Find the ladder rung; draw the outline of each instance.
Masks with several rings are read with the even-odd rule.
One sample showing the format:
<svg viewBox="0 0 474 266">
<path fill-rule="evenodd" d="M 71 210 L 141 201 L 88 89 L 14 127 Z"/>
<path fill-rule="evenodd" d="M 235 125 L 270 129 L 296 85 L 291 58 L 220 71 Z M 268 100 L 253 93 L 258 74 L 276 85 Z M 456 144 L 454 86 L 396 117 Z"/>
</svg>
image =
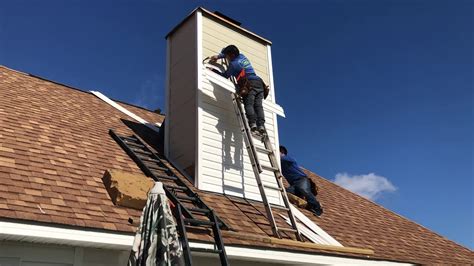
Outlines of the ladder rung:
<svg viewBox="0 0 474 266">
<path fill-rule="evenodd" d="M 210 212 L 211 211 L 207 209 L 195 208 L 187 208 L 187 210 L 193 212 L 197 212 L 206 214 Z"/>
<path fill-rule="evenodd" d="M 258 147 L 256 147 L 256 150 L 259 152 L 268 154 L 272 154 L 274 152 L 271 150 L 269 150 Z"/>
<path fill-rule="evenodd" d="M 177 198 L 181 200 L 196 201 L 197 199 L 196 197 L 192 197 L 183 195 L 176 195 Z"/>
<path fill-rule="evenodd" d="M 155 175 L 155 177 L 164 179 L 173 180 L 177 180 L 178 178 L 174 176 L 162 175 Z"/>
<path fill-rule="evenodd" d="M 141 149 L 139 149 L 131 148 L 133 152 L 147 155 L 152 155 L 152 153 L 148 151 Z"/>
<path fill-rule="evenodd" d="M 262 133 L 251 132 L 252 137 L 257 139 L 263 142 L 264 135 L 260 134 Z"/>
<path fill-rule="evenodd" d="M 272 189 L 276 190 L 283 191 L 283 189 L 279 187 L 266 185 L 263 185 L 265 189 L 266 188 Z"/>
<path fill-rule="evenodd" d="M 191 251 L 206 253 L 214 253 L 218 254 L 222 252 L 221 250 L 210 249 L 202 248 L 196 248 L 190 247 Z"/>
<path fill-rule="evenodd" d="M 270 166 L 261 165 L 261 168 L 265 170 L 274 172 L 279 171 L 279 168 Z"/>
<path fill-rule="evenodd" d="M 121 136 L 119 137 L 123 140 L 125 140 L 133 142 L 137 142 L 138 140 L 138 139 L 134 137 L 129 137 Z"/>
<path fill-rule="evenodd" d="M 185 218 L 183 221 L 187 224 L 191 225 L 192 226 L 213 226 L 214 224 L 213 222 L 209 221 L 202 220 L 192 219 Z"/>
<path fill-rule="evenodd" d="M 283 228 L 279 227 L 278 230 L 283 231 L 297 232 L 297 230 L 292 228 Z"/>
<path fill-rule="evenodd" d="M 124 140 L 125 143 L 129 146 L 131 146 L 139 148 L 145 148 L 145 146 L 141 144 L 127 140 Z"/>
<path fill-rule="evenodd" d="M 160 163 L 160 161 L 152 158 L 147 157 L 139 156 L 140 159 L 146 161 L 158 163 Z"/>
<path fill-rule="evenodd" d="M 145 163 L 145 164 L 149 169 L 154 170 L 164 171 L 168 171 L 168 169 L 166 168 L 154 165 L 149 165 Z"/>
<path fill-rule="evenodd" d="M 288 212 L 289 210 L 289 209 L 283 206 L 273 204 L 269 204 L 271 208 L 279 209 L 284 210 Z"/>
<path fill-rule="evenodd" d="M 184 186 L 169 185 L 165 185 L 164 183 L 164 187 L 166 187 L 168 189 L 179 190 L 184 191 L 188 190 L 188 188 Z"/>
</svg>

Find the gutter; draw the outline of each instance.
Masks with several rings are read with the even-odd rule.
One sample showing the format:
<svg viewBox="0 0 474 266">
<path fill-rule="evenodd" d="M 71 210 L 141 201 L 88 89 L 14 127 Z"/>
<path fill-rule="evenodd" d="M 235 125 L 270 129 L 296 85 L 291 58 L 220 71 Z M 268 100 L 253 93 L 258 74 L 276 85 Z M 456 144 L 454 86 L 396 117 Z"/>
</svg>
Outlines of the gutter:
<svg viewBox="0 0 474 266">
<path fill-rule="evenodd" d="M 135 234 L 131 233 L 107 232 L 81 228 L 64 228 L 48 225 L 37 225 L 20 222 L 0 221 L 0 241 L 14 241 L 31 242 L 39 244 L 51 244 L 75 246 L 93 248 L 103 248 L 111 250 L 120 250 L 124 251 L 131 250 Z M 245 247 L 226 245 L 226 253 L 230 259 L 259 262 L 266 262 L 275 264 L 310 265 L 332 264 L 343 265 L 413 265 L 411 264 L 394 262 L 341 257 L 339 256 L 316 255 L 302 252 L 295 252 L 249 247 Z M 190 247 L 209 249 L 214 249 L 214 244 L 194 242 L 190 242 Z M 218 261 L 217 255 L 205 253 L 193 252 L 193 255 L 197 257 L 206 257 L 214 258 Z"/>
</svg>

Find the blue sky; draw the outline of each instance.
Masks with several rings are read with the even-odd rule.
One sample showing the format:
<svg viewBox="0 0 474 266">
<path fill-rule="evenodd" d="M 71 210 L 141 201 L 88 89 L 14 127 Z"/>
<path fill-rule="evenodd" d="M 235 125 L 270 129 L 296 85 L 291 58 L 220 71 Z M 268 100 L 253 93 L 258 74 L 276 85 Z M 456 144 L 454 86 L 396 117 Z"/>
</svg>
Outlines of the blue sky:
<svg viewBox="0 0 474 266">
<path fill-rule="evenodd" d="M 325 177 L 371 198 L 380 204 L 463 245 L 474 248 L 473 179 L 473 57 L 473 1 L 387 1 L 336 0 L 332 1 L 213 1 L 206 2 L 174 1 L 19 1 L 0 2 L 0 64 L 86 90 L 99 90 L 110 97 L 150 108 L 164 107 L 164 82 L 166 49 L 165 34 L 196 6 L 201 5 L 211 10 L 217 10 L 242 22 L 243 26 L 273 41 L 273 62 L 277 100 L 286 110 L 287 118 L 279 121 L 281 141 L 301 164 Z"/>
</svg>

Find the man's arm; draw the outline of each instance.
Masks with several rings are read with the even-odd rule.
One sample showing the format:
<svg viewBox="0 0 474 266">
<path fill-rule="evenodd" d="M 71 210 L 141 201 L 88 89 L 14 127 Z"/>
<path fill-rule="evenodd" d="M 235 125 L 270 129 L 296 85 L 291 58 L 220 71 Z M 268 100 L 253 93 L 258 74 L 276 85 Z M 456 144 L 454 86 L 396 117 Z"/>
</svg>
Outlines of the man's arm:
<svg viewBox="0 0 474 266">
<path fill-rule="evenodd" d="M 210 62 L 215 62 L 219 59 L 225 58 L 225 55 L 222 53 L 217 54 L 219 55 L 214 55 L 210 57 Z"/>
<path fill-rule="evenodd" d="M 228 78 L 233 75 L 234 76 L 236 76 L 235 71 L 236 73 L 236 67 L 234 62 L 230 62 L 226 71 L 223 73 L 222 74 L 223 77 Z"/>
<path fill-rule="evenodd" d="M 280 157 L 282 162 L 286 162 L 291 163 L 295 162 L 295 160 L 289 156 L 287 155 L 283 155 Z"/>
<path fill-rule="evenodd" d="M 226 78 L 228 78 L 232 75 L 234 71 L 232 65 L 232 63 L 230 63 L 227 70 L 223 73 L 218 73 L 222 76 Z M 219 55 L 214 55 L 210 57 L 210 62 L 213 63 L 214 63 L 219 59 L 225 58 L 225 55 L 222 53 L 217 54 Z"/>
</svg>

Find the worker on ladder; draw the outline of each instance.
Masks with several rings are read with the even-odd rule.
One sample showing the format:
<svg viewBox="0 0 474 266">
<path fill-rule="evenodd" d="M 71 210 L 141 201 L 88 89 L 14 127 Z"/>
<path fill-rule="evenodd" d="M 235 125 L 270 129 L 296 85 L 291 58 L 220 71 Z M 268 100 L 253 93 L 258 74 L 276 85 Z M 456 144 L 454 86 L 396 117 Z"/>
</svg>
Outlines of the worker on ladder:
<svg viewBox="0 0 474 266">
<path fill-rule="evenodd" d="M 282 174 L 286 179 L 290 185 L 286 190 L 287 192 L 302 198 L 305 198 L 308 204 L 306 208 L 313 213 L 318 216 L 322 215 L 323 210 L 320 204 L 316 198 L 317 193 L 312 191 L 311 186 L 311 181 L 305 173 L 301 170 L 296 161 L 296 160 L 289 156 L 286 147 L 280 145 L 280 156 L 281 162 Z"/>
<path fill-rule="evenodd" d="M 235 77 L 239 88 L 239 94 L 243 99 L 246 114 L 250 129 L 255 132 L 265 133 L 265 129 L 264 125 L 265 121 L 264 116 L 264 112 L 262 102 L 264 98 L 264 93 L 267 88 L 263 81 L 256 73 L 247 57 L 240 53 L 239 49 L 234 45 L 229 45 L 223 49 L 220 54 L 212 56 L 210 59 L 211 62 L 215 62 L 219 59 L 226 59 L 228 62 L 228 69 L 221 75 L 226 78 Z"/>
</svg>

